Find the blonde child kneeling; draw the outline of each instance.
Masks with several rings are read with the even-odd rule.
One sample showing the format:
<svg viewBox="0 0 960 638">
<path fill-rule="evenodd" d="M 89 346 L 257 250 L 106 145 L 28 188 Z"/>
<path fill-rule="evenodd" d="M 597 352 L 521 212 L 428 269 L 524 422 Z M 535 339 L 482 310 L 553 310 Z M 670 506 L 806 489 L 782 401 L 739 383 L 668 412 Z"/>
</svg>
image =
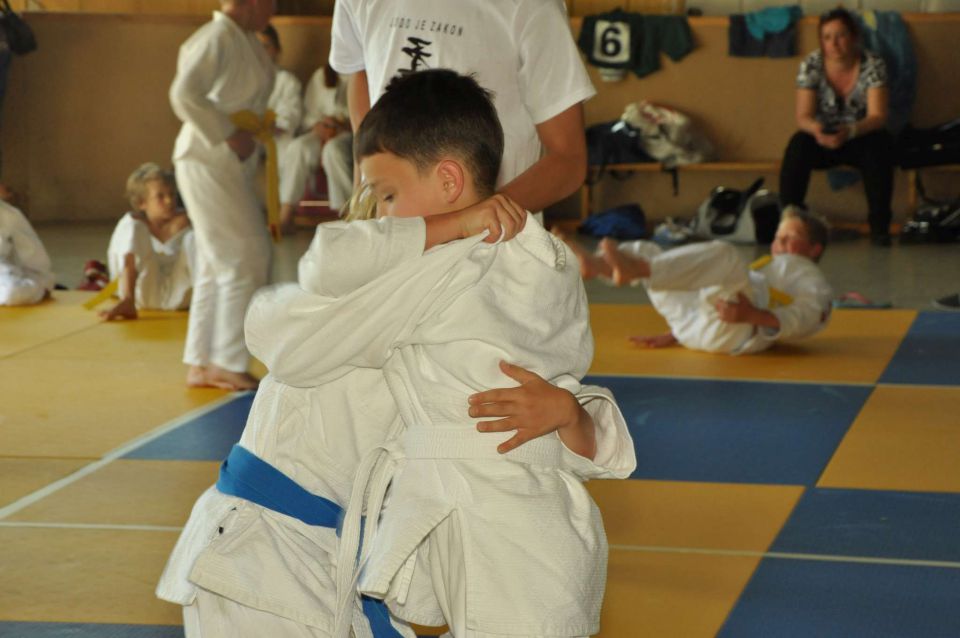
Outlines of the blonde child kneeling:
<svg viewBox="0 0 960 638">
<path fill-rule="evenodd" d="M 111 279 L 119 279 L 120 302 L 108 310 L 101 311 L 100 316 L 105 320 L 138 318 L 138 309 L 173 310 L 188 309 L 191 295 L 194 254 L 193 232 L 185 212 L 177 208 L 175 180 L 173 174 L 154 163 L 145 163 L 136 169 L 127 179 L 126 190 L 132 209 L 121 218 L 113 232 L 108 249 L 108 262 Z"/>
</svg>

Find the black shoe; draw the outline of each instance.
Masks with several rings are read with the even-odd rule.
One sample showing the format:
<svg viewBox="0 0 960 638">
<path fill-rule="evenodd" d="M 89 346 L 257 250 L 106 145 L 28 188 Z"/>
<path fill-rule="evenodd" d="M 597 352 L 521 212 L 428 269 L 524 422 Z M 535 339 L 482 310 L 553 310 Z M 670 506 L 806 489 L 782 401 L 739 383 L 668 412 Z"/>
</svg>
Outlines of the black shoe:
<svg viewBox="0 0 960 638">
<path fill-rule="evenodd" d="M 888 247 L 892 245 L 892 240 L 890 234 L 886 233 L 873 233 L 870 238 L 871 244 L 875 246 Z"/>
<path fill-rule="evenodd" d="M 960 293 L 949 295 L 932 301 L 934 307 L 944 310 L 949 310 L 956 311 L 960 310 Z"/>
</svg>

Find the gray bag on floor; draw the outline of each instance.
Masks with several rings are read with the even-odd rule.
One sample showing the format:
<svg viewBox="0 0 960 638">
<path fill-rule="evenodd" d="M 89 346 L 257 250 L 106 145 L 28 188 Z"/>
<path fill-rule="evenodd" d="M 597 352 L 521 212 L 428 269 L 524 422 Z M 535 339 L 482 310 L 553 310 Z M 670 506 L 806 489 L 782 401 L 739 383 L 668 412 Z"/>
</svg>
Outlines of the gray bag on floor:
<svg viewBox="0 0 960 638">
<path fill-rule="evenodd" d="M 722 239 L 736 243 L 751 244 L 757 243 L 766 244 L 772 242 L 781 214 L 778 194 L 762 188 L 763 178 L 759 178 L 745 191 L 723 187 L 715 187 L 699 208 L 692 224 L 693 235 L 701 239 Z"/>
</svg>

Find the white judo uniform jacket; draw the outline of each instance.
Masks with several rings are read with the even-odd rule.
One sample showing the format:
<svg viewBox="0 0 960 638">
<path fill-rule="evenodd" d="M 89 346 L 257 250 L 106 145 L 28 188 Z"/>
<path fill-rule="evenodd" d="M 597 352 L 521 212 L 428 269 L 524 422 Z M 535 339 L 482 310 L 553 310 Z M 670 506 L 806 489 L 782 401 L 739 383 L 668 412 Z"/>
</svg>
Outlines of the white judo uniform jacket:
<svg viewBox="0 0 960 638">
<path fill-rule="evenodd" d="M 265 361 L 277 378 L 293 385 L 327 383 L 357 368 L 381 368 L 402 417 L 404 432 L 384 449 L 390 460 L 374 470 L 370 489 L 363 468 L 358 476 L 342 537 L 356 533 L 358 494 L 373 493 L 367 511 L 378 510 L 379 497 L 392 476 L 391 495 L 372 545 L 368 541 L 376 526 L 368 516 L 365 539 L 366 566 L 360 589 L 386 599 L 399 617 L 426 624 L 444 622 L 425 569 L 417 569 L 417 549 L 432 530 L 451 516 L 457 516 L 466 566 L 468 626 L 481 632 L 579 636 L 596 632 L 605 583 L 607 548 L 600 514 L 580 482 L 586 477 L 628 477 L 636 463 L 632 442 L 622 420 L 592 462 L 569 451 L 553 432 L 503 456 L 495 448 L 512 434 L 480 434 L 464 409 L 469 394 L 508 383 L 497 364 L 503 358 L 577 393 L 594 354 L 586 299 L 574 256 L 538 224 L 529 224 L 510 242 L 489 246 L 476 237 L 439 247 L 334 300 L 280 287 L 261 294 L 248 312 L 248 338 L 253 344 L 270 337 L 254 333 L 254 326 L 286 326 L 288 348 L 275 351 L 276 361 Z M 370 248 L 353 254 L 377 254 Z"/>
<path fill-rule="evenodd" d="M 47 292 L 53 289 L 55 281 L 50 259 L 39 237 L 21 211 L 0 199 L 0 305 L 22 305 L 38 303 L 43 299 Z"/>
<path fill-rule="evenodd" d="M 247 338 L 255 355 L 267 364 L 272 373 L 262 381 L 240 444 L 285 473 L 306 489 L 346 506 L 350 499 L 353 477 L 363 457 L 402 429 L 397 409 L 380 368 L 340 365 L 323 375 L 300 368 L 302 361 L 326 356 L 325 351 L 343 341 L 353 343 L 380 329 L 378 319 L 362 328 L 344 311 L 341 320 L 325 328 L 324 352 L 312 352 L 296 329 L 309 325 L 300 318 L 300 307 L 335 304 L 338 297 L 351 304 L 370 302 L 364 291 L 375 277 L 421 258 L 425 235 L 422 219 L 384 219 L 370 222 L 334 223 L 321 226 L 312 245 L 301 261 L 301 282 L 316 295 L 306 295 L 293 285 L 266 289 L 254 298 L 247 320 Z M 338 585 L 338 577 L 351 584 L 352 569 L 338 570 L 339 539 L 333 529 L 312 526 L 211 488 L 198 501 L 157 588 L 158 597 L 181 604 L 192 603 L 196 585 L 247 605 L 332 633 L 338 606 L 354 595 Z M 624 458 L 633 458 L 622 416 L 606 390 L 586 387 L 577 395 L 597 424 L 598 465 L 608 458 L 611 468 L 597 468 L 597 473 L 623 474 Z M 366 627 L 355 609 L 353 628 L 357 635 L 365 635 Z M 372 247 L 364 261 L 355 260 L 359 250 Z M 494 446 L 502 439 L 490 434 L 489 445 Z M 567 452 L 575 464 L 586 460 Z M 458 410 L 466 415 L 465 395 Z M 503 376 L 492 387 L 505 385 Z"/>
<path fill-rule="evenodd" d="M 114 230 L 108 248 L 108 266 L 111 279 L 117 279 L 123 271 L 125 257 L 129 252 L 135 255 L 138 275 L 135 287 L 135 302 L 137 309 L 182 310 L 189 307 L 195 258 L 194 236 L 191 228 L 186 227 L 165 242 L 153 236 L 146 222 L 128 212 L 120 220 Z"/>
<path fill-rule="evenodd" d="M 275 74 L 274 85 L 268 101 L 268 108 L 274 111 L 276 115 L 275 126 L 285 131 L 284 136 L 295 136 L 300 127 L 303 113 L 302 87 L 298 78 L 291 72 L 277 68 Z"/>
<path fill-rule="evenodd" d="M 783 254 L 764 258 L 749 266 L 733 245 L 722 241 L 688 245 L 663 252 L 652 242 L 637 241 L 620 244 L 620 250 L 649 260 L 652 276 L 642 281 L 656 310 L 665 318 L 678 342 L 691 349 L 734 354 L 746 354 L 766 350 L 777 341 L 802 339 L 819 332 L 828 323 L 832 307 L 832 290 L 817 265 L 805 256 Z M 714 307 L 717 300 L 735 300 L 739 292 L 745 294 L 754 306 L 772 312 L 780 322 L 779 330 L 745 323 L 731 323 L 720 320 Z"/>
</svg>

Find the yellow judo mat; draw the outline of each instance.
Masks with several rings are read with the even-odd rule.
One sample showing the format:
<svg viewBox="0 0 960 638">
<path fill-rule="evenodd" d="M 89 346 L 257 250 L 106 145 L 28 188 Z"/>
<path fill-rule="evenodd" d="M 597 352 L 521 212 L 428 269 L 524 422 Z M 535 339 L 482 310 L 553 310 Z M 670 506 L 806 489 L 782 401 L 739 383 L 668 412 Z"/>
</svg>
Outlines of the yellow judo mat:
<svg viewBox="0 0 960 638">
<path fill-rule="evenodd" d="M 912 311 L 838 310 L 826 331 L 811 340 L 740 358 L 675 349 L 647 350 L 630 346 L 627 336 L 665 331 L 665 324 L 648 305 L 596 305 L 591 308 L 597 348 L 591 381 L 613 388 L 635 439 L 640 467 L 630 481 L 592 481 L 587 486 L 602 511 L 610 545 L 608 583 L 601 621 L 602 636 L 875 636 L 880 623 L 908 635 L 960 635 L 954 605 L 960 598 L 960 470 L 958 332 L 937 315 Z M 219 461 L 191 455 L 205 440 L 191 439 L 152 456 L 135 454 L 207 415 L 225 414 L 234 436 L 243 422 L 229 407 L 250 399 L 217 390 L 185 388 L 182 355 L 186 313 L 144 313 L 139 321 L 103 323 L 79 305 L 90 293 L 56 292 L 55 299 L 32 308 L 0 309 L 0 614 L 0 636 L 93 636 L 152 637 L 181 635 L 181 609 L 153 597 L 157 579 L 196 497 L 216 480 Z"/>
</svg>

